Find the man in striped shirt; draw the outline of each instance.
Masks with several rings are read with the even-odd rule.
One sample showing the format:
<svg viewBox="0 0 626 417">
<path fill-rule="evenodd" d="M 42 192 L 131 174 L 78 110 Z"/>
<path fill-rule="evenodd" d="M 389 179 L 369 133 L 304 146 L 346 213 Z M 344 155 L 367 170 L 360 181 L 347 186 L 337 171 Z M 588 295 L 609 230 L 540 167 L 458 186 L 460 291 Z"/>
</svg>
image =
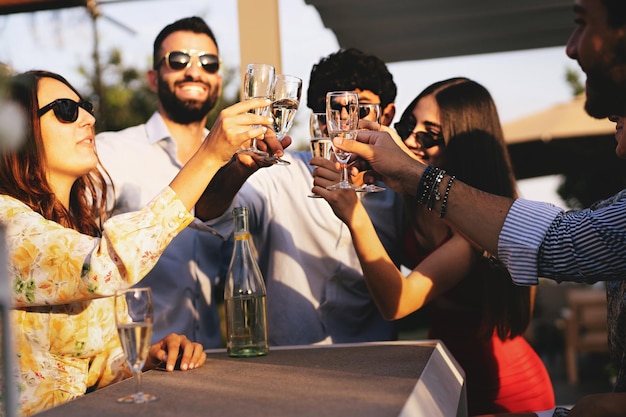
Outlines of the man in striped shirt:
<svg viewBox="0 0 626 417">
<path fill-rule="evenodd" d="M 539 276 L 561 281 L 594 282 L 600 280 L 607 281 L 609 341 L 613 356 L 619 365 L 615 393 L 588 396 L 579 401 L 568 416 L 626 416 L 626 190 L 585 210 L 566 212 L 550 204 L 519 199 L 515 200 L 485 193 L 456 180 L 448 189 L 449 179 L 433 174 L 434 170 L 415 160 L 393 132 L 374 124 L 361 126 L 387 132 L 368 131 L 359 134 L 358 142 L 335 141 L 335 145 L 366 160 L 388 185 L 398 192 L 416 196 L 419 202 L 427 203 L 448 222 L 489 253 L 495 254 L 509 270 L 514 281 L 521 285 L 537 285 Z M 566 51 L 569 57 L 576 60 L 587 76 L 585 109 L 592 116 L 598 118 L 609 117 L 616 122 L 617 156 L 626 160 L 626 136 L 623 132 L 623 122 L 626 115 L 626 0 L 575 0 L 574 9 L 576 26 L 567 44 Z"/>
</svg>

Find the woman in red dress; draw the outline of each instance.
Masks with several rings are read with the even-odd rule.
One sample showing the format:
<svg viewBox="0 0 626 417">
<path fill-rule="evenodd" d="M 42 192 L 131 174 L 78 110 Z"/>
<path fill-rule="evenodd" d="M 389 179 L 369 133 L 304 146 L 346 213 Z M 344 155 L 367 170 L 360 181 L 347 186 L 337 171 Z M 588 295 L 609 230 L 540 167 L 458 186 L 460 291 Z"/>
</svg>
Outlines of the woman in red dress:
<svg viewBox="0 0 626 417">
<path fill-rule="evenodd" d="M 438 188 L 431 190 L 421 190 L 416 197 L 404 196 L 410 226 L 405 237 L 406 263 L 412 271 L 405 277 L 384 250 L 368 217 L 354 191 L 328 191 L 322 188 L 332 181 L 333 173 L 319 166 L 315 171 L 315 190 L 330 203 L 335 213 L 349 228 L 370 291 L 382 314 L 389 320 L 399 319 L 421 308 L 429 314 L 429 338 L 441 340 L 465 371 L 470 415 L 509 412 L 528 412 L 548 410 L 555 407 L 553 388 L 545 366 L 523 336 L 531 319 L 533 295 L 530 288 L 514 285 L 508 276 L 508 272 L 439 218 L 445 216 L 445 202 L 441 212 L 431 211 L 427 204 L 418 204 L 416 199 L 421 197 L 447 199 L 446 189 L 453 187 L 453 181 L 434 181 Z M 461 181 L 488 192 L 513 197 L 517 196 L 516 185 L 496 107 L 488 91 L 481 85 L 466 78 L 454 78 L 432 84 L 414 99 L 395 126 L 399 136 L 416 157 L 425 160 L 434 167 L 454 173 Z"/>
</svg>

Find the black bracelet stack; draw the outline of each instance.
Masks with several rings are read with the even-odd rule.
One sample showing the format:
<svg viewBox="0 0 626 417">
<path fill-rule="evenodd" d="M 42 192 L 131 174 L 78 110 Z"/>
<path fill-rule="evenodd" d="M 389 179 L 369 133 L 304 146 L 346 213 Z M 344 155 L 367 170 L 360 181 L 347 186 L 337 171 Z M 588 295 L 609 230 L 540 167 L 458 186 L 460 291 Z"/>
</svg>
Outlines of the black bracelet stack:
<svg viewBox="0 0 626 417">
<path fill-rule="evenodd" d="M 436 202 L 441 200 L 441 205 L 439 217 L 443 218 L 447 209 L 447 203 L 450 190 L 455 179 L 455 176 L 451 176 L 448 181 L 444 192 L 443 197 L 439 191 L 440 185 L 445 177 L 446 171 L 442 169 L 438 168 L 433 165 L 429 165 L 425 170 L 418 184 L 416 194 L 416 198 L 418 203 L 426 206 L 431 211 L 433 210 Z"/>
</svg>

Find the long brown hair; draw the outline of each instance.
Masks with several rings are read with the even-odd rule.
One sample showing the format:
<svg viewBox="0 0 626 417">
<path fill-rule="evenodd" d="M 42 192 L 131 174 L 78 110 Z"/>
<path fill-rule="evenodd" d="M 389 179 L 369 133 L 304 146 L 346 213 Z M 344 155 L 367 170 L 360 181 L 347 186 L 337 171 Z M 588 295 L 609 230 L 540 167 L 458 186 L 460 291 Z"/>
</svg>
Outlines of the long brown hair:
<svg viewBox="0 0 626 417">
<path fill-rule="evenodd" d="M 467 184 L 490 193 L 515 198 L 517 194 L 516 182 L 495 103 L 487 90 L 481 85 L 467 78 L 457 77 L 432 84 L 419 94 L 407 108 L 399 121 L 416 126 L 412 113 L 419 100 L 424 97 L 432 95 L 438 104 L 443 137 L 446 142 L 443 157 L 442 168 Z M 528 326 L 532 315 L 530 287 L 514 285 L 507 270 L 490 259 L 481 256 L 470 276 L 479 278 L 483 296 L 481 331 L 483 337 L 491 337 L 494 331 L 502 341 L 523 334 Z"/>
<path fill-rule="evenodd" d="M 64 226 L 92 236 L 100 236 L 102 223 L 106 217 L 107 197 L 105 176 L 107 171 L 96 168 L 76 180 L 71 188 L 69 209 L 66 209 L 56 197 L 47 179 L 48 168 L 42 140 L 40 120 L 37 114 L 39 107 L 37 95 L 39 82 L 42 78 L 53 78 L 65 84 L 80 97 L 79 93 L 63 76 L 47 71 L 33 70 L 9 78 L 6 82 L 7 89 L 5 98 L 19 106 L 25 115 L 26 123 L 22 141 L 16 149 L 4 149 L 1 156 L 0 171 L 0 193 L 11 196 L 23 202 L 45 218 L 56 222 Z"/>
</svg>

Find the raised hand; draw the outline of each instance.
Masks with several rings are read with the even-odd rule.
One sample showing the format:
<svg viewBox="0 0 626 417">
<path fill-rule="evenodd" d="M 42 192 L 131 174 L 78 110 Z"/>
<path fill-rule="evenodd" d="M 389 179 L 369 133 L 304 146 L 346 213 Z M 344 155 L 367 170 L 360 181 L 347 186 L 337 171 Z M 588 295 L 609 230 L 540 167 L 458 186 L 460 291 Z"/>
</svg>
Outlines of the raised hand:
<svg viewBox="0 0 626 417">
<path fill-rule="evenodd" d="M 269 100 L 261 98 L 247 100 L 237 103 L 222 110 L 216 120 L 202 146 L 200 151 L 206 151 L 226 164 L 237 150 L 249 145 L 251 139 L 262 137 L 266 148 L 279 155 L 283 155 L 283 147 L 275 135 L 268 135 L 265 140 L 266 133 L 271 130 L 272 118 L 248 112 L 254 109 L 269 106 Z"/>
<path fill-rule="evenodd" d="M 369 167 L 382 176 L 384 182 L 397 192 L 415 195 L 417 185 L 426 166 L 415 157 L 401 142 L 395 133 L 386 128 L 378 131 L 368 130 L 360 130 L 356 141 L 345 141 L 340 138 L 334 139 L 333 144 L 338 148 L 349 152 L 365 161 Z M 371 122 L 363 122 L 361 126 L 372 124 L 378 125 Z"/>
<path fill-rule="evenodd" d="M 325 199 L 331 206 L 336 216 L 345 223 L 349 225 L 353 218 L 354 209 L 359 203 L 355 189 L 349 189 L 327 190 L 328 186 L 336 183 L 340 178 L 340 173 L 337 169 L 337 163 L 320 157 L 315 157 L 311 159 L 310 164 L 316 166 L 313 172 L 314 182 L 313 192 Z"/>
</svg>

